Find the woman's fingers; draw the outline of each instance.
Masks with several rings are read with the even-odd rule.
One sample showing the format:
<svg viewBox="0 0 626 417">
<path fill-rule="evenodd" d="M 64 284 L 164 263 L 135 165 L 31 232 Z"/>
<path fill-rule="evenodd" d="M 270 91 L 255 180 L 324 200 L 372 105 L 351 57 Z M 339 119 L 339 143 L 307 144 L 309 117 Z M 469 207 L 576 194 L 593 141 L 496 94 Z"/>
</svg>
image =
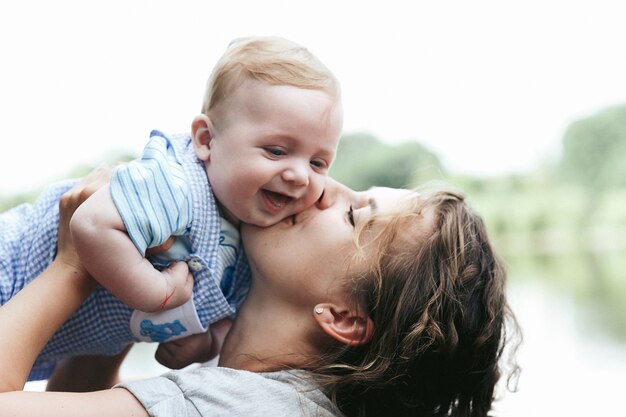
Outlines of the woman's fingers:
<svg viewBox="0 0 626 417">
<path fill-rule="evenodd" d="M 69 219 L 77 207 L 100 188 L 108 183 L 110 178 L 113 167 L 106 164 L 102 164 L 93 171 L 62 196 L 60 203 L 62 217 Z"/>
<path fill-rule="evenodd" d="M 66 262 L 79 267 L 80 263 L 74 250 L 69 225 L 72 216 L 75 211 L 81 204 L 101 187 L 108 183 L 113 167 L 103 164 L 97 168 L 68 191 L 61 197 L 59 204 L 60 215 L 57 242 L 57 256 L 62 257 Z"/>
</svg>

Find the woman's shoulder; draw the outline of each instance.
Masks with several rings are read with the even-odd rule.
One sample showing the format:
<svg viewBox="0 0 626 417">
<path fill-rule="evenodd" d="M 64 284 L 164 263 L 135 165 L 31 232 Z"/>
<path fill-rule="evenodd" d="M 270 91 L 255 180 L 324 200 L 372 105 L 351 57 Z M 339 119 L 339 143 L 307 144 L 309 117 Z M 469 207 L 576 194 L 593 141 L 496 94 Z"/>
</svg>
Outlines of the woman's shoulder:
<svg viewBox="0 0 626 417">
<path fill-rule="evenodd" d="M 133 393 L 149 412 L 154 412 L 156 416 L 174 413 L 182 408 L 194 407 L 201 416 L 209 416 L 225 409 L 229 410 L 229 415 L 255 416 L 276 415 L 333 416 L 337 415 L 330 401 L 309 378 L 307 372 L 298 370 L 257 373 L 220 367 L 201 366 L 193 369 L 169 372 L 159 377 L 143 381 L 139 381 L 120 385 Z"/>
</svg>

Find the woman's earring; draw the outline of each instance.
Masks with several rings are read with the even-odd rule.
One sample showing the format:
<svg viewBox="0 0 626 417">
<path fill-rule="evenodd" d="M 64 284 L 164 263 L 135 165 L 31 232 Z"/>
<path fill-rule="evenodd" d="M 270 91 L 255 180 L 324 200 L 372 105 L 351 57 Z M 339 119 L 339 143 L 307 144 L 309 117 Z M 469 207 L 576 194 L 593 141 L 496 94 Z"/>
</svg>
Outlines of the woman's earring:
<svg viewBox="0 0 626 417">
<path fill-rule="evenodd" d="M 324 312 L 324 308 L 320 306 L 316 306 L 314 310 L 316 314 L 322 314 Z"/>
</svg>

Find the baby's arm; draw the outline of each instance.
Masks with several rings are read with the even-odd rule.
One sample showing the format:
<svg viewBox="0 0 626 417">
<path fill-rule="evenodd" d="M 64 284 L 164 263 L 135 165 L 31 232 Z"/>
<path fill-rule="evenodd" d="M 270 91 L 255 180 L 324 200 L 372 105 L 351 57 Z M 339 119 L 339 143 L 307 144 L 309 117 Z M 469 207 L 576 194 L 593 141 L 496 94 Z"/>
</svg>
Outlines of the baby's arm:
<svg viewBox="0 0 626 417">
<path fill-rule="evenodd" d="M 185 262 L 177 262 L 165 270 L 160 272 L 139 252 L 128 235 L 121 217 L 111 198 L 108 187 L 103 187 L 78 208 L 72 218 L 70 226 L 76 249 L 82 263 L 92 276 L 104 287 L 130 307 L 146 312 L 157 311 L 164 308 L 172 308 L 181 305 L 191 297 L 193 280 Z"/>
</svg>

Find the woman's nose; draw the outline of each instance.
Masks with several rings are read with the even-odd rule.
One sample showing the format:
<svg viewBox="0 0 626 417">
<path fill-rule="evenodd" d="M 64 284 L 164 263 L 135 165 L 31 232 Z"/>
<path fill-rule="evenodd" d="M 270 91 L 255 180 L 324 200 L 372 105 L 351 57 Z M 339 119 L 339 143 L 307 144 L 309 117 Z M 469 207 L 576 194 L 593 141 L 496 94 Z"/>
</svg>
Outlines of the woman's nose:
<svg viewBox="0 0 626 417">
<path fill-rule="evenodd" d="M 331 178 L 327 177 L 324 190 L 322 195 L 316 204 L 319 209 L 326 209 L 340 202 L 345 202 L 352 203 L 353 200 L 359 200 L 359 194 L 346 186 Z"/>
</svg>

